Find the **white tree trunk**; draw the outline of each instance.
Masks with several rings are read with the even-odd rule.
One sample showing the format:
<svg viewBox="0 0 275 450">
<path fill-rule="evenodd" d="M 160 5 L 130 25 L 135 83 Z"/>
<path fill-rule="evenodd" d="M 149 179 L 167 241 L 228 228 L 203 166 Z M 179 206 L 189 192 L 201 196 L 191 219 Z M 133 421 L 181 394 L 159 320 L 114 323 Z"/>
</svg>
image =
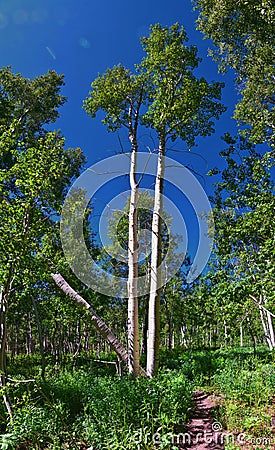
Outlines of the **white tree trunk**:
<svg viewBox="0 0 275 450">
<path fill-rule="evenodd" d="M 224 326 L 224 331 L 225 343 L 225 347 L 229 346 L 228 345 L 228 334 L 227 330 L 228 330 L 226 321 L 225 318 L 223 322 Z"/>
<path fill-rule="evenodd" d="M 152 377 L 157 374 L 159 363 L 160 322 L 160 308 L 161 276 L 160 264 L 161 262 L 161 224 L 162 204 L 163 182 L 165 166 L 164 156 L 165 152 L 165 141 L 160 139 L 158 154 L 158 161 L 157 174 L 155 184 L 155 193 L 152 226 L 152 233 L 151 266 L 150 271 L 151 275 L 150 284 L 149 310 L 148 315 L 148 333 L 147 356 L 147 376 Z"/>
<path fill-rule="evenodd" d="M 261 295 L 260 294 L 260 299 L 258 302 L 257 299 L 251 294 L 249 294 L 249 297 L 252 298 L 255 303 L 259 308 L 259 311 L 264 334 L 266 340 L 270 350 L 273 350 L 275 347 L 275 338 L 273 322 L 272 317 L 275 317 L 267 308 L 262 305 L 263 300 L 263 296 Z M 264 301 L 266 305 L 267 301 L 265 297 Z"/>
<path fill-rule="evenodd" d="M 275 346 L 275 344 L 274 329 L 273 324 L 272 317 L 270 313 L 271 312 L 267 312 L 267 318 L 269 331 L 270 341 L 272 346 L 272 350 Z"/>
<path fill-rule="evenodd" d="M 264 336 L 266 341 L 268 345 L 270 350 L 272 350 L 272 344 L 270 338 L 269 333 L 266 322 L 265 312 L 262 308 L 260 304 L 259 306 L 259 309 L 261 321 L 264 333 Z"/>
<path fill-rule="evenodd" d="M 270 350 L 274 350 L 272 349 L 275 348 L 275 346 L 274 329 L 273 324 L 271 312 L 267 310 L 262 308 L 259 304 L 260 314 L 261 320 L 264 332 L 265 338 L 268 344 Z"/>
<path fill-rule="evenodd" d="M 8 307 L 8 301 L 12 288 L 14 277 L 11 268 L 9 276 L 5 289 L 0 285 L 0 327 L 1 331 L 0 342 L 0 388 L 4 388 L 2 395 L 5 407 L 9 415 L 12 421 L 12 408 L 9 399 L 8 395 L 5 390 L 6 382 L 6 370 L 7 340 L 7 329 Z"/>
<path fill-rule="evenodd" d="M 270 342 L 271 349 L 273 349 L 275 346 L 274 328 L 273 325 L 272 316 L 271 312 L 267 309 L 266 308 L 266 313 L 267 321 L 268 331 Z M 265 299 L 264 298 L 266 304 L 267 302 L 266 297 Z"/>
<path fill-rule="evenodd" d="M 188 326 L 185 325 L 181 326 L 180 331 L 181 329 L 181 344 L 185 347 L 187 348 L 188 346 L 186 338 L 186 333 L 187 327 Z"/>
<path fill-rule="evenodd" d="M 139 372 L 139 332 L 138 309 L 138 294 L 137 290 L 138 276 L 138 253 L 137 220 L 138 196 L 138 185 L 136 179 L 137 147 L 134 135 L 132 138 L 132 146 L 130 172 L 130 185 L 131 189 L 129 215 L 129 226 L 128 249 L 128 329 L 128 366 L 130 374 L 135 378 Z"/>
<path fill-rule="evenodd" d="M 241 324 L 240 327 L 240 347 L 243 347 L 244 346 L 243 339 L 243 328 Z"/>
</svg>

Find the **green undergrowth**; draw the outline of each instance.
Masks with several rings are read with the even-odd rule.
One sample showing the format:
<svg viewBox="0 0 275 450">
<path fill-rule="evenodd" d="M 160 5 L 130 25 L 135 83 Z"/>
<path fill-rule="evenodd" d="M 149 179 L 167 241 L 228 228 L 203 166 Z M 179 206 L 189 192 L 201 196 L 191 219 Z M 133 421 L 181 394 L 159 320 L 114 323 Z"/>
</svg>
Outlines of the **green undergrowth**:
<svg viewBox="0 0 275 450">
<path fill-rule="evenodd" d="M 226 367 L 218 369 L 212 379 L 212 386 L 220 396 L 218 415 L 218 419 L 229 432 L 235 432 L 235 442 L 239 434 L 245 436 L 240 438 L 249 445 L 251 449 L 273 449 L 275 441 L 272 426 L 274 425 L 275 409 L 274 399 L 275 387 L 275 375 L 274 364 L 261 362 L 259 360 L 251 364 L 246 364 L 240 367 L 235 360 Z M 224 448 L 232 450 L 240 448 L 237 443 L 230 443 Z"/>
<path fill-rule="evenodd" d="M 225 449 L 232 450 L 241 448 L 246 444 L 249 449 L 273 449 L 275 442 L 274 428 L 275 420 L 275 376 L 274 353 L 265 348 L 257 348 L 256 355 L 252 348 L 228 348 L 216 350 L 188 350 L 183 352 L 179 348 L 171 351 L 163 351 L 161 357 L 161 364 L 180 371 L 193 382 L 197 389 L 203 390 L 216 395 L 217 403 L 217 408 L 215 412 L 215 419 L 221 423 L 225 431 L 229 436 L 224 439 Z"/>
<path fill-rule="evenodd" d="M 205 360 L 201 352 L 194 353 L 189 363 L 192 364 L 196 386 L 216 395 L 218 405 L 215 418 L 223 425 L 223 429 L 228 433 L 229 437 L 224 441 L 226 450 L 234 450 L 244 447 L 252 449 L 273 449 L 275 442 L 272 425 L 274 426 L 275 410 L 275 376 L 274 353 L 265 348 L 259 348 L 255 355 L 253 349 L 246 348 L 228 349 L 205 352 Z M 201 373 L 197 368 L 195 362 L 201 361 Z M 187 366 L 183 363 L 183 369 Z"/>
<path fill-rule="evenodd" d="M 239 434 L 248 447 L 256 450 L 273 448 L 271 424 L 275 422 L 274 391 L 275 385 L 274 354 L 266 349 L 257 349 L 256 356 L 250 348 L 217 350 L 191 350 L 173 349 L 172 351 L 162 350 L 160 356 L 161 368 L 159 376 L 151 380 L 143 378 L 134 381 L 125 375 L 119 378 L 114 364 L 107 364 L 102 361 L 115 361 L 114 355 L 101 355 L 101 361 L 94 362 L 94 355 L 81 355 L 76 359 L 68 358 L 63 360 L 63 367 L 57 366 L 51 359 L 47 360 L 46 380 L 41 381 L 39 355 L 16 357 L 9 365 L 9 375 L 18 382 L 10 380 L 7 387 L 7 392 L 13 406 L 13 420 L 8 420 L 3 405 L 0 405 L 0 415 L 1 427 L 0 449 L 23 450 L 30 449 L 128 450 L 143 449 L 148 450 L 177 448 L 171 446 L 170 434 L 179 429 L 184 432 L 184 427 L 191 413 L 193 392 L 197 389 L 202 389 L 216 395 L 217 405 L 215 412 L 215 419 L 222 423 L 224 430 L 233 438 L 225 442 L 225 449 L 230 450 L 241 448 L 237 440 Z M 27 378 L 34 380 L 27 383 L 21 382 Z M 158 443 L 154 442 L 154 434 L 158 435 Z"/>
<path fill-rule="evenodd" d="M 192 394 L 192 384 L 182 373 L 170 370 L 162 371 L 157 378 L 151 380 L 145 379 L 132 380 L 125 376 L 121 378 L 115 375 L 96 376 L 93 371 L 78 369 L 69 371 L 65 370 L 43 382 L 11 383 L 8 388 L 14 411 L 13 421 L 9 421 L 3 434 L 8 446 L 1 448 L 14 449 L 102 449 L 151 449 L 155 448 L 152 442 L 153 436 L 157 431 L 162 436 L 159 448 L 168 448 L 165 442 L 165 437 L 168 433 L 173 431 L 174 424 L 185 423 L 190 410 Z"/>
</svg>

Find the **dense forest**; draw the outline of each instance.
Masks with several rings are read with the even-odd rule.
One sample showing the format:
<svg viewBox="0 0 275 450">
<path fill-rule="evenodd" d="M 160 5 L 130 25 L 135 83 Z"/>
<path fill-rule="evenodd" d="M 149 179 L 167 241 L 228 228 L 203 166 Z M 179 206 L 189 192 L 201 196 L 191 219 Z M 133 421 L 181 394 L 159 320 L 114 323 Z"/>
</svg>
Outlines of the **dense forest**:
<svg viewBox="0 0 275 450">
<path fill-rule="evenodd" d="M 112 214 L 108 222 L 109 246 L 102 245 L 93 227 L 94 206 L 78 179 L 85 173 L 85 156 L 80 148 L 67 148 L 62 131 L 54 131 L 55 123 L 62 111 L 64 76 L 52 71 L 29 80 L 9 67 L 0 68 L 0 230 L 1 234 L 0 287 L 0 418 L 2 449 L 154 449 L 203 448 L 184 441 L 193 412 L 194 394 L 199 390 L 215 397 L 214 418 L 225 433 L 221 448 L 273 448 L 275 370 L 274 359 L 275 276 L 274 115 L 274 20 L 275 8 L 270 0 L 245 2 L 196 0 L 194 7 L 198 14 L 197 27 L 211 42 L 210 54 L 222 72 L 233 70 L 239 95 L 234 113 L 238 134 L 233 136 L 225 129 L 220 142 L 220 165 L 208 171 L 214 186 L 208 209 L 195 210 L 202 230 L 200 238 L 209 247 L 202 256 L 182 255 L 180 237 L 171 231 L 173 219 L 165 205 L 166 182 L 169 178 L 169 150 L 174 142 L 182 142 L 191 150 L 199 138 L 214 135 L 216 124 L 226 109 L 222 100 L 223 83 L 196 76 L 200 62 L 196 46 L 189 43 L 184 27 L 177 23 L 169 27 L 156 23 L 140 41 L 143 55 L 133 71 L 119 63 L 93 79 L 82 106 L 93 121 L 99 115 L 108 133 L 126 132 L 128 143 L 118 157 L 128 156 L 128 192 L 123 209 Z M 152 157 L 156 166 L 153 183 L 143 186 L 139 160 Z M 153 144 L 143 143 L 144 129 L 151 135 Z M 193 189 L 197 186 L 194 175 L 187 175 Z M 91 266 L 87 259 L 87 254 L 97 263 Z"/>
</svg>

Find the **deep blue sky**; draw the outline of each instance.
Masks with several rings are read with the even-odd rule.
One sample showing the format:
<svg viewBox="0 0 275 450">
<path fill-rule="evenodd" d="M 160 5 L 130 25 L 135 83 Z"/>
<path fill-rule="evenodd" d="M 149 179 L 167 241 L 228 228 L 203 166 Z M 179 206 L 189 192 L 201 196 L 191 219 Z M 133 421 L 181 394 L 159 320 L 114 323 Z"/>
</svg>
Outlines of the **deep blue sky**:
<svg viewBox="0 0 275 450">
<path fill-rule="evenodd" d="M 30 0 L 26 1 L 12 0 L 0 0 L 0 66 L 11 65 L 14 71 L 31 78 L 42 74 L 52 69 L 65 74 L 66 85 L 63 92 L 68 98 L 68 102 L 60 111 L 61 116 L 56 125 L 65 137 L 67 147 L 81 147 L 88 159 L 87 166 L 99 160 L 115 154 L 120 149 L 116 135 L 108 134 L 99 120 L 92 120 L 82 109 L 82 102 L 87 97 L 91 82 L 99 73 L 120 62 L 132 69 L 135 63 L 139 62 L 143 55 L 139 41 L 140 37 L 148 34 L 150 24 L 160 23 L 168 26 L 178 21 L 186 28 L 190 44 L 196 44 L 199 50 L 199 56 L 203 59 L 197 74 L 205 77 L 208 81 L 219 80 L 226 82 L 222 101 L 229 108 L 216 126 L 216 134 L 209 138 L 199 140 L 198 145 L 194 150 L 198 154 L 171 152 L 167 155 L 191 167 L 200 175 L 199 179 L 209 195 L 212 181 L 205 176 L 209 169 L 216 165 L 221 166 L 222 162 L 218 155 L 223 146 L 220 136 L 226 131 L 235 132 L 235 123 L 231 118 L 238 94 L 234 86 L 232 74 L 222 76 L 217 73 L 217 66 L 207 55 L 207 50 L 211 42 L 203 40 L 202 34 L 195 29 L 196 12 L 192 11 L 191 0 L 173 0 L 165 1 L 141 0 L 137 3 L 124 0 L 113 1 L 69 0 Z M 181 149 L 185 146 L 179 143 L 174 149 Z"/>
<path fill-rule="evenodd" d="M 199 49 L 199 54 L 203 59 L 198 74 L 202 75 L 209 81 L 221 79 L 226 82 L 223 99 L 228 109 L 216 127 L 217 133 L 215 137 L 202 140 L 196 150 L 208 161 L 204 163 L 201 158 L 189 156 L 189 161 L 202 175 L 215 164 L 220 146 L 219 136 L 225 131 L 234 129 L 235 123 L 230 119 L 237 94 L 230 75 L 222 76 L 217 74 L 217 65 L 206 55 L 210 42 L 202 40 L 202 34 L 195 29 L 195 20 L 198 13 L 192 12 L 191 0 L 175 0 L 165 1 L 141 0 L 137 3 L 121 0 L 114 2 L 110 0 L 101 1 L 81 0 L 29 0 L 24 2 L 17 0 L 0 0 L 0 66 L 12 65 L 14 72 L 21 72 L 23 76 L 32 77 L 44 73 L 49 69 L 54 69 L 59 73 L 64 73 L 66 85 L 63 91 L 68 98 L 68 103 L 60 110 L 61 118 L 57 124 L 66 138 L 68 146 L 80 146 L 88 157 L 88 163 L 91 164 L 109 154 L 113 154 L 118 148 L 117 137 L 108 134 L 99 120 L 92 121 L 82 109 L 82 103 L 88 93 L 91 81 L 100 73 L 119 62 L 131 68 L 143 55 L 139 41 L 139 37 L 147 34 L 150 25 L 158 22 L 164 25 L 170 25 L 178 20 L 187 30 L 190 44 L 196 44 Z M 173 154 L 179 159 L 183 156 Z"/>
</svg>

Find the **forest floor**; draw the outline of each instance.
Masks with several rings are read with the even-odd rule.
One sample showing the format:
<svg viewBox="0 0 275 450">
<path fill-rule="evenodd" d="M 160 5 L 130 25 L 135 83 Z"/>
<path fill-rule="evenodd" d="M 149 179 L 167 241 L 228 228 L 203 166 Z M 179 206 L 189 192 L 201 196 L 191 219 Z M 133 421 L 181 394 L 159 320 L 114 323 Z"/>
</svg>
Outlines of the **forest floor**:
<svg viewBox="0 0 275 450">
<path fill-rule="evenodd" d="M 204 392 L 205 391 L 196 391 L 193 396 L 194 406 L 191 420 L 187 423 L 187 428 L 184 434 L 185 435 L 184 442 L 179 448 L 189 450 L 225 450 L 225 444 L 234 444 L 234 448 L 245 450 L 275 449 L 275 445 L 271 447 L 268 443 L 274 442 L 274 437 L 269 437 L 268 440 L 258 438 L 257 443 L 249 440 L 245 433 L 233 433 L 223 430 L 222 425 L 215 417 L 221 398 Z M 275 420 L 275 416 L 273 416 L 274 430 Z"/>
<path fill-rule="evenodd" d="M 196 391 L 193 398 L 194 404 L 192 419 L 190 421 L 187 425 L 185 444 L 183 444 L 182 449 L 211 450 L 224 450 L 223 440 L 224 434 L 222 431 L 222 426 L 215 418 L 214 412 L 217 404 L 216 399 L 214 396 L 207 394 L 202 391 Z"/>
</svg>

